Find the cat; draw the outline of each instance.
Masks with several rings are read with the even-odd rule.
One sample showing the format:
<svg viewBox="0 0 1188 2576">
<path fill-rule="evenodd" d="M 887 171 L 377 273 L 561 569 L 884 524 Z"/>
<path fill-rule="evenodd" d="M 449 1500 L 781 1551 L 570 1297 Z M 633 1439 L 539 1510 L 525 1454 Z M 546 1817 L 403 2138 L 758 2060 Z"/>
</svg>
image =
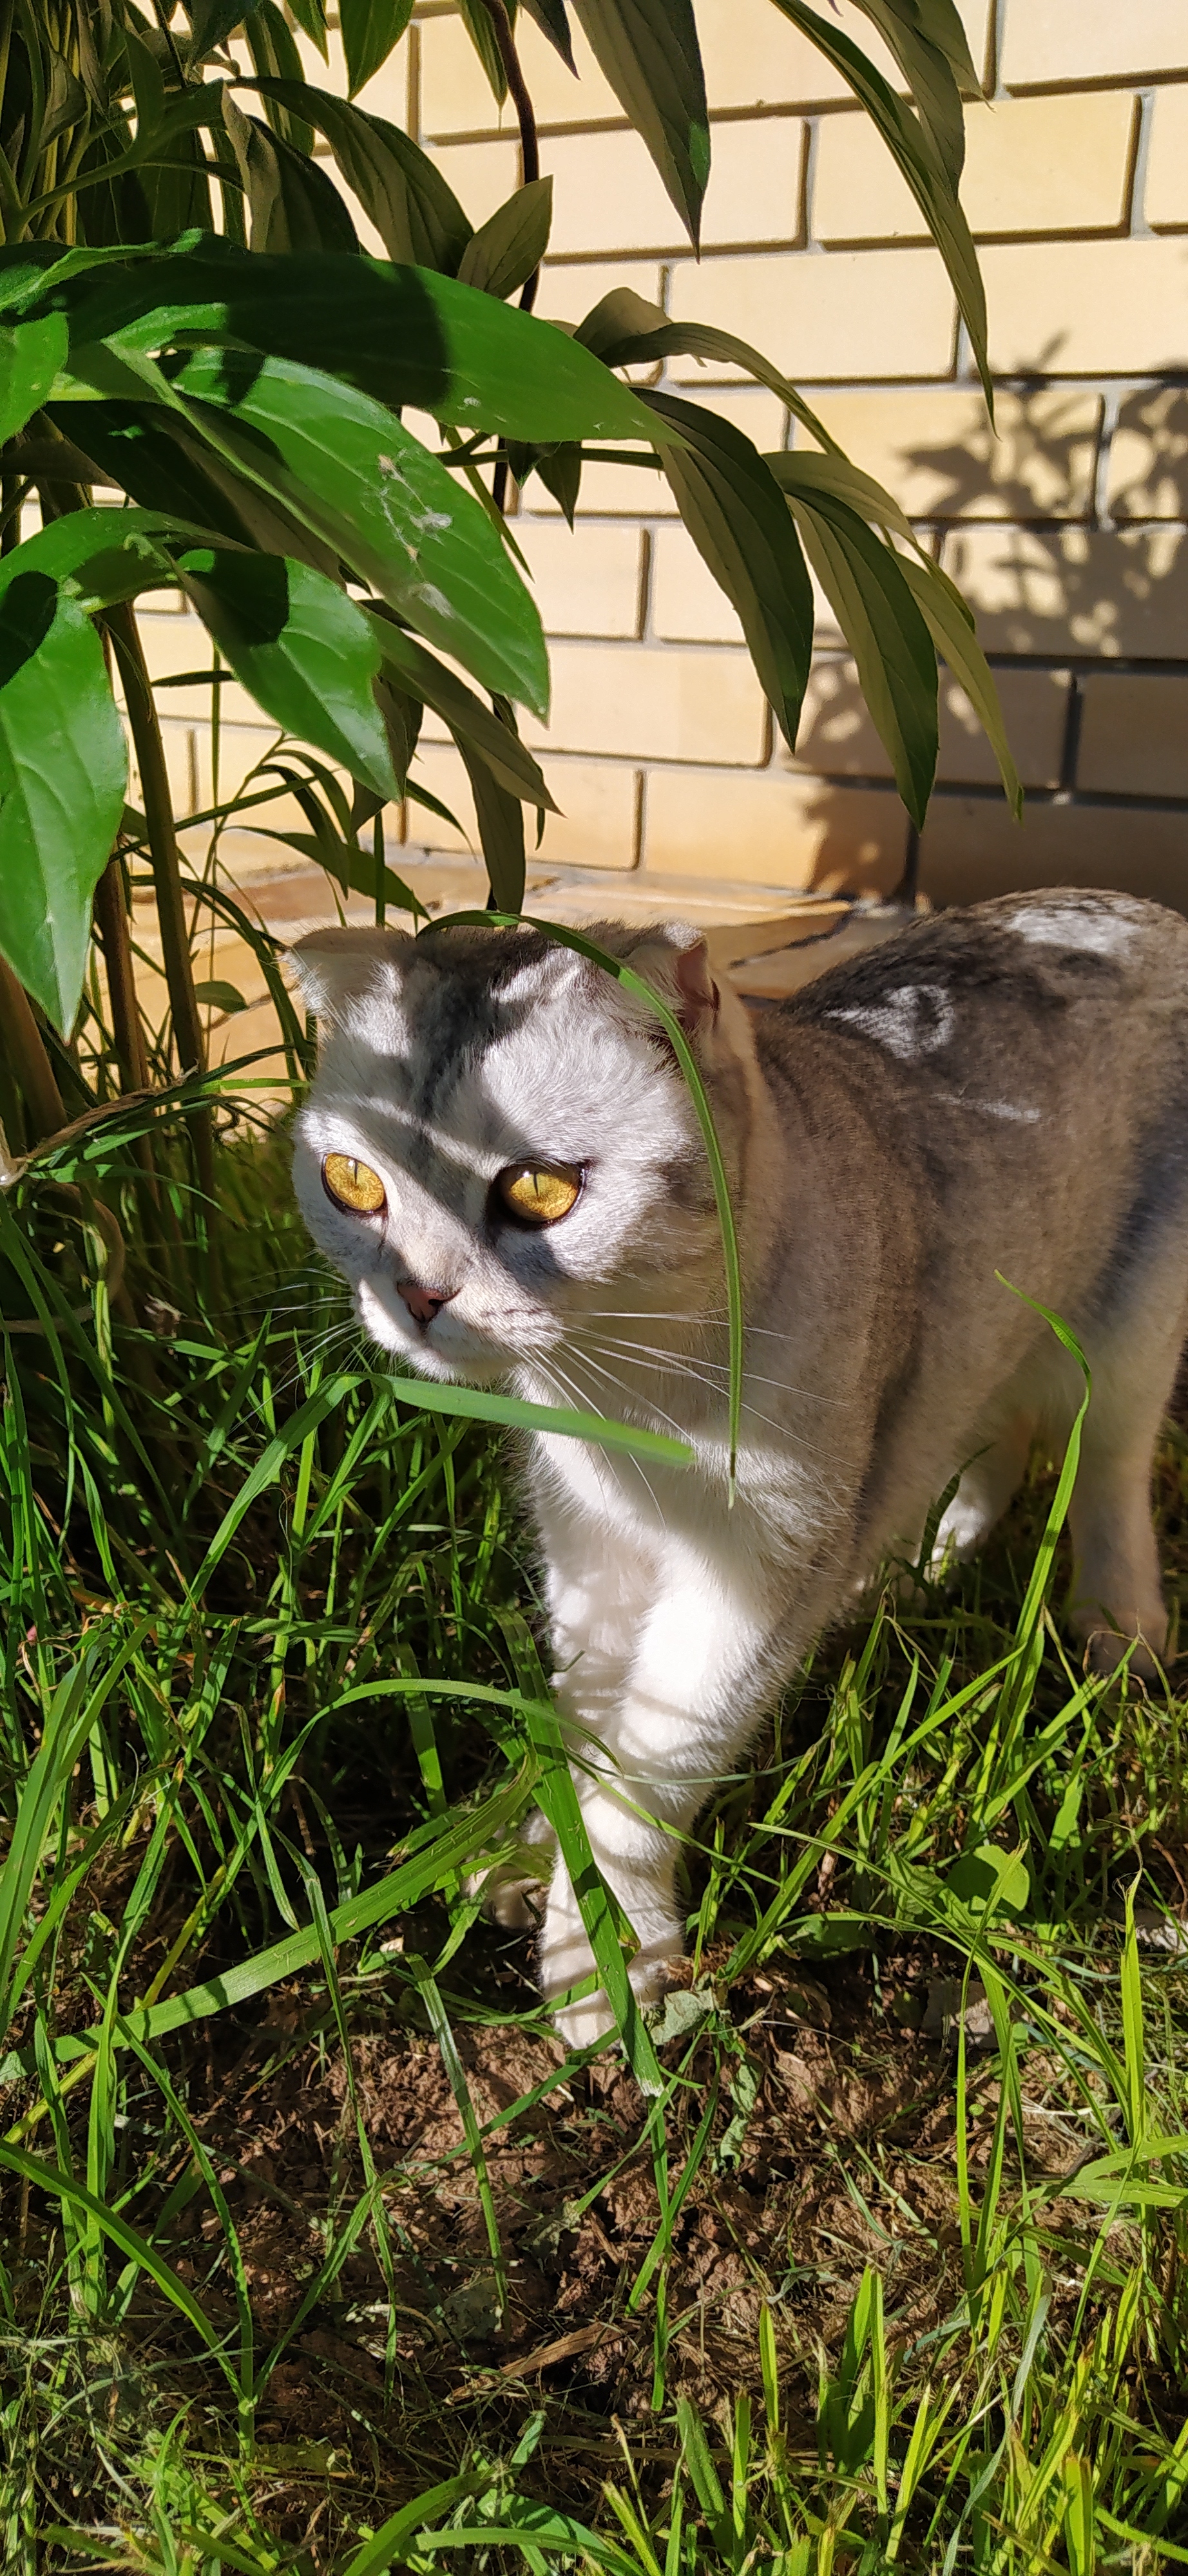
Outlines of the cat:
<svg viewBox="0 0 1188 2576">
<path fill-rule="evenodd" d="M 358 1320 L 376 1343 L 419 1372 L 623 1418 L 693 1444 L 691 1472 L 550 1434 L 528 1440 L 527 1486 L 539 1538 L 561 1713 L 593 1854 L 639 1940 L 630 1975 L 641 1999 L 656 1997 L 684 1943 L 674 1886 L 677 1845 L 811 1643 L 890 1555 L 915 1559 L 934 1500 L 960 1476 L 936 1537 L 939 1561 L 978 1549 L 1020 1482 L 1035 1435 L 1062 1443 L 1084 1390 L 1080 1368 L 1027 1298 L 1065 1318 L 1092 1368 L 1092 1391 L 1070 1518 L 1076 1573 L 1067 1617 L 1093 1666 L 1155 1673 L 1167 1630 L 1149 1499 L 1153 1449 L 1188 1325 L 1188 920 L 1120 893 L 1043 891 L 929 917 L 773 1007 L 750 1011 L 689 926 L 592 925 L 589 937 L 642 975 L 680 1017 L 710 1098 L 736 1213 L 745 1290 L 746 1364 L 735 1506 L 728 1501 L 728 1352 L 723 1255 L 709 1167 L 690 1092 L 657 1018 L 607 972 L 535 929 L 315 930 L 292 952 L 299 983 L 320 1024 L 321 1064 L 297 1123 L 294 1185 L 312 1236 L 353 1289 Z M 611 2024 L 569 1877 L 540 1818 L 541 1983 L 571 2044 L 596 2041 Z M 530 1924 L 540 1893 L 521 1873 L 488 1890 L 502 1920 Z"/>
</svg>

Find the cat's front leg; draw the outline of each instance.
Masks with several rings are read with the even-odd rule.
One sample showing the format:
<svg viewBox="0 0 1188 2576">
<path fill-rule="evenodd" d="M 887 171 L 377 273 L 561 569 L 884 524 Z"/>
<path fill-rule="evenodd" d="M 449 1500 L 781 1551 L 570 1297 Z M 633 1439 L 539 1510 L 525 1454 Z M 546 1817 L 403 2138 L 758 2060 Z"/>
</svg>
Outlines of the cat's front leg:
<svg viewBox="0 0 1188 2576">
<path fill-rule="evenodd" d="M 639 1629 L 616 1696 L 608 1697 L 605 1674 L 588 1676 L 575 1664 L 559 1697 L 569 1723 L 571 1767 L 594 1859 L 631 1923 L 640 1944 L 629 1973 L 641 2001 L 657 1998 L 685 1944 L 674 1881 L 679 1842 L 754 1729 L 770 1672 L 771 1623 L 748 1585 L 730 1583 L 706 1563 L 672 1553 Z M 560 1856 L 550 1885 L 540 1951 L 541 1981 L 547 1998 L 558 1998 L 592 1971 L 594 1962 L 568 1869 Z M 572 2046 L 589 2044 L 613 2026 L 607 1997 L 600 1991 L 557 2010 L 557 2027 Z"/>
</svg>

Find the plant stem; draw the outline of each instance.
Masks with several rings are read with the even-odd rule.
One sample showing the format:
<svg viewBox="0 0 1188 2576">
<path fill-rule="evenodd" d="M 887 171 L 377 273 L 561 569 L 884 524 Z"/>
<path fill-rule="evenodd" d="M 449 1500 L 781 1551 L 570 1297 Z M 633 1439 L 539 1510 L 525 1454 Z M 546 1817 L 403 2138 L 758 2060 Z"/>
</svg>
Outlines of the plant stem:
<svg viewBox="0 0 1188 2576">
<path fill-rule="evenodd" d="M 163 744 L 141 640 L 130 604 L 122 603 L 105 611 L 105 621 L 116 653 L 140 775 L 174 1038 L 181 1070 L 205 1070 L 205 1048 L 192 971 L 175 826 Z M 213 1127 L 209 1109 L 198 1110 L 192 1121 L 200 1186 L 209 1199 L 214 1195 Z"/>
<path fill-rule="evenodd" d="M 0 956 L 0 1013 L 8 1056 L 24 1095 L 29 1120 L 36 1142 L 52 1135 L 66 1124 L 66 1116 L 52 1064 L 28 997 L 8 962 Z"/>
<path fill-rule="evenodd" d="M 103 951 L 122 1088 L 128 1093 L 149 1088 L 148 1064 L 136 995 L 122 861 L 117 851 L 110 860 L 94 892 L 94 913 Z"/>
<path fill-rule="evenodd" d="M 519 61 L 505 0 L 484 0 L 519 122 L 521 145 L 521 183 L 526 185 L 540 177 L 539 144 L 534 110 Z M 492 489 L 494 501 L 501 514 L 505 512 L 508 468 L 504 460 L 495 466 Z M 519 300 L 521 310 L 531 311 L 537 293 L 540 272 L 538 266 L 523 285 Z"/>
</svg>

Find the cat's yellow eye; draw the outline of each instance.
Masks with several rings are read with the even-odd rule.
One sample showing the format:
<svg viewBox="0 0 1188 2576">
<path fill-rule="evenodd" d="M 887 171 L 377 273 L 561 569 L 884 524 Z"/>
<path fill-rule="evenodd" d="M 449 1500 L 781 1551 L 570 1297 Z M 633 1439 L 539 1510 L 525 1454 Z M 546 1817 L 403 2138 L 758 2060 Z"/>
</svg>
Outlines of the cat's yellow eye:
<svg viewBox="0 0 1188 2576">
<path fill-rule="evenodd" d="M 328 1195 L 343 1210 L 365 1216 L 377 1216 L 385 1210 L 387 1192 L 380 1176 L 364 1162 L 342 1154 L 332 1153 L 324 1157 L 322 1164 L 322 1180 Z"/>
<path fill-rule="evenodd" d="M 570 1213 L 581 1194 L 583 1175 L 580 1167 L 565 1163 L 551 1164 L 527 1163 L 508 1167 L 498 1175 L 495 1186 L 505 1208 L 522 1221 L 541 1226 L 553 1224 Z"/>
</svg>

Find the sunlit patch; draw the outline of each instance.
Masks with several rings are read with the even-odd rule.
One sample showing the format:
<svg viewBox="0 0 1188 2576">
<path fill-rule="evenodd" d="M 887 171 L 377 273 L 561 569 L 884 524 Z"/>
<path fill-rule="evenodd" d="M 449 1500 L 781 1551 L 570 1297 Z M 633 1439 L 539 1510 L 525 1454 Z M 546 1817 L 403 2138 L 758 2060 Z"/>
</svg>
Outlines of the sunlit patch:
<svg viewBox="0 0 1188 2576">
<path fill-rule="evenodd" d="M 326 1193 L 336 1205 L 345 1211 L 364 1216 L 381 1215 L 387 1205 L 385 1185 L 377 1172 L 363 1161 L 337 1153 L 329 1153 L 322 1159 L 321 1176 Z"/>
<path fill-rule="evenodd" d="M 1050 906 L 1023 906 L 1006 917 L 1006 926 L 1028 943 L 1106 957 L 1126 955 L 1137 937 L 1137 925 L 1112 910 L 1083 909 L 1073 905 Z"/>
<path fill-rule="evenodd" d="M 497 1176 L 495 1187 L 503 1206 L 518 1219 L 532 1225 L 545 1226 L 555 1223 L 570 1213 L 581 1193 L 583 1177 L 580 1167 L 566 1163 L 548 1164 L 527 1163 L 508 1167 Z"/>
<path fill-rule="evenodd" d="M 829 1012 L 830 1019 L 847 1024 L 859 1034 L 879 1044 L 904 1063 L 943 1049 L 953 1036 L 957 1018 L 945 987 L 933 983 L 909 984 L 891 991 L 877 1004 L 848 1007 Z"/>
</svg>

